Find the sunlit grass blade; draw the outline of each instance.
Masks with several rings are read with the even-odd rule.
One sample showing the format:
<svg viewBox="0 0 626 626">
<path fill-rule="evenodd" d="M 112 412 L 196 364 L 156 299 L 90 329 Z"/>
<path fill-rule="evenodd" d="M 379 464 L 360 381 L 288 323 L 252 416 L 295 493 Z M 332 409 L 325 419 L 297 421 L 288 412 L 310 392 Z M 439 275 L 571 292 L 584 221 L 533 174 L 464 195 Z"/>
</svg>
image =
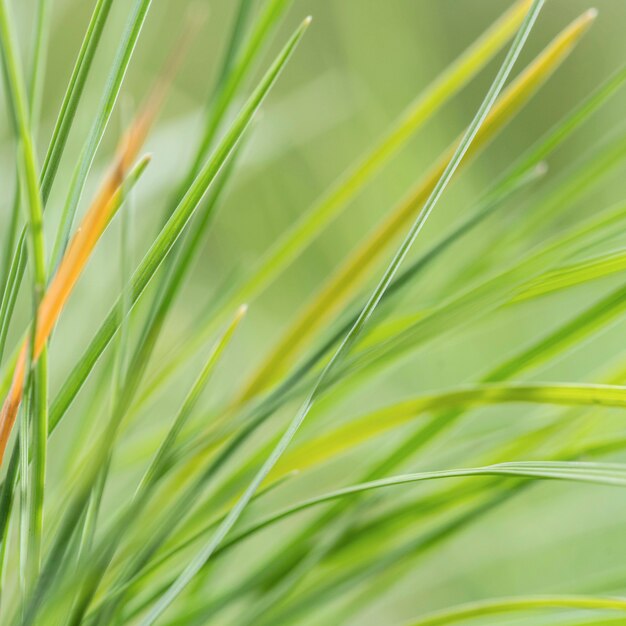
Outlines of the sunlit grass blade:
<svg viewBox="0 0 626 626">
<path fill-rule="evenodd" d="M 622 387 L 617 386 L 564 384 L 560 385 L 540 384 L 529 385 L 517 384 L 488 384 L 456 390 L 452 390 L 404 401 L 398 404 L 380 409 L 332 429 L 307 443 L 301 444 L 285 455 L 268 476 L 270 482 L 279 477 L 294 470 L 303 470 L 329 459 L 359 444 L 408 422 L 428 412 L 453 408 L 466 410 L 491 403 L 500 404 L 522 402 L 576 406 L 603 406 L 626 407 L 626 393 Z"/>
<path fill-rule="evenodd" d="M 408 623 L 406 626 L 437 626 L 462 622 L 471 619 L 489 618 L 494 615 L 519 614 L 560 609 L 567 610 L 614 612 L 622 612 L 626 610 L 626 602 L 620 598 L 606 598 L 591 596 L 522 596 L 482 601 L 438 611 Z"/>
<path fill-rule="evenodd" d="M 458 328 L 508 302 L 515 296 L 519 285 L 543 273 L 549 268 L 562 262 L 591 241 L 606 234 L 611 229 L 623 229 L 626 216 L 626 207 L 621 205 L 602 212 L 542 245 L 504 271 L 446 301 L 423 317 L 419 317 L 412 326 L 372 346 L 366 346 L 360 354 L 355 354 L 344 370 L 353 374 L 362 368 L 379 367 L 417 347 L 454 328 Z"/>
<path fill-rule="evenodd" d="M 549 271 L 533 279 L 527 283 L 522 283 L 514 292 L 510 299 L 501 303 L 506 306 L 531 300 L 598 280 L 626 270 L 626 253 L 617 251 L 560 267 Z M 426 310 L 402 316 L 380 325 L 359 345 L 361 350 L 374 347 L 403 333 L 411 328 L 419 325 L 431 312 Z"/>
<path fill-rule="evenodd" d="M 113 0 L 98 0 L 91 19 L 58 116 L 43 166 L 40 180 L 42 201 L 45 206 L 50 193 L 69 134 L 70 130 L 99 41 Z M 26 261 L 26 233 L 23 229 L 15 250 L 7 250 L 7 255 L 13 255 L 6 258 L 7 268 L 6 280 L 2 282 L 2 305 L 0 309 L 0 361 L 3 354 L 9 324 L 15 304 Z M 18 208 L 19 198 L 16 198 L 15 208 Z M 32 101 L 33 108 L 37 103 Z"/>
<path fill-rule="evenodd" d="M 262 261 L 259 267 L 240 285 L 234 288 L 220 309 L 222 315 L 214 316 L 205 323 L 188 350 L 194 352 L 207 341 L 219 320 L 241 301 L 250 301 L 267 288 L 334 218 L 338 216 L 347 204 L 372 178 L 446 102 L 462 89 L 477 74 L 514 34 L 530 4 L 529 0 L 520 0 L 451 65 L 408 108 L 386 135 L 342 177 L 331 188 L 281 239 Z"/>
<path fill-rule="evenodd" d="M 505 190 L 517 179 L 525 177 L 529 171 L 535 168 L 566 140 L 595 113 L 608 102 L 613 95 L 620 89 L 626 80 L 626 66 L 607 80 L 569 114 L 555 125 L 551 130 L 518 159 L 500 183 Z M 171 360 L 154 375 L 142 396 L 142 402 L 159 389 L 206 341 L 202 333 L 194 333 L 175 353 Z M 274 403 L 290 389 L 337 343 L 356 319 L 356 315 L 325 342 L 274 391 L 271 399 Z M 387 294 L 401 293 L 410 284 L 422 265 L 427 265 L 429 258 L 435 259 L 438 255 L 435 249 L 440 245 L 436 244 L 432 249 L 424 254 L 395 280 Z M 468 229 L 470 230 L 482 222 L 473 215 L 469 215 L 466 224 L 461 224 L 442 241 L 439 249 L 445 249 L 447 240 L 453 241 Z"/>
<path fill-rule="evenodd" d="M 475 117 L 424 205 L 367 303 L 353 328 L 349 331 L 344 340 L 314 386 L 310 394 L 284 433 L 279 442 L 262 466 L 244 493 L 217 529 L 213 537 L 183 571 L 174 583 L 149 612 L 142 622 L 146 626 L 153 623 L 176 598 L 202 568 L 235 524 L 259 487 L 282 455 L 306 418 L 328 376 L 352 346 L 378 305 L 382 297 L 447 185 L 466 154 L 494 104 L 510 73 L 543 4 L 542 0 L 536 0 L 532 5 L 497 75 Z"/>
<path fill-rule="evenodd" d="M 518 302 L 536 298 L 606 277 L 626 270 L 626 251 L 617 250 L 564 266 L 551 271 L 535 280 L 529 285 L 523 288 L 513 301 Z"/>
<path fill-rule="evenodd" d="M 616 232 L 625 226 L 626 206 L 621 205 L 606 210 L 539 247 L 504 271 L 444 302 L 430 311 L 383 326 L 362 341 L 348 361 L 328 384 L 329 388 L 349 377 L 348 382 L 362 376 L 370 376 L 381 367 L 392 363 L 406 353 L 455 329 L 459 328 L 507 303 L 518 294 L 518 289 L 534 276 L 538 276 L 553 264 L 557 264 L 590 242 L 609 231 Z M 557 352 L 596 329 L 601 328 L 622 312 L 623 289 L 619 288 L 575 319 L 561 328 L 554 339 L 554 348 Z M 315 368 L 334 342 L 330 341 L 265 400 L 254 406 L 245 419 L 251 432 L 288 399 L 300 393 L 315 372 Z M 196 442 L 196 447 L 201 449 L 215 440 L 215 433 L 208 433 Z M 540 340 L 537 355 L 543 354 Z"/>
<path fill-rule="evenodd" d="M 228 301 L 231 306 L 241 301 L 247 301 L 266 288 L 311 242 L 332 220 L 336 218 L 346 205 L 373 177 L 444 104 L 463 88 L 497 53 L 515 33 L 530 5 L 530 0 L 519 1 L 508 11 L 456 60 L 412 103 L 380 141 L 343 176 L 330 189 L 281 239 L 263 260 L 261 264 L 243 284 L 234 290 Z"/>
<path fill-rule="evenodd" d="M 436 164 L 405 201 L 393 210 L 363 243 L 347 259 L 299 314 L 282 335 L 277 345 L 263 361 L 242 394 L 242 400 L 248 400 L 265 388 L 279 376 L 321 326 L 331 318 L 362 283 L 379 258 L 407 224 L 421 208 L 442 174 L 457 143 L 438 160 Z M 504 93 L 490 114 L 472 146 L 465 164 L 511 119 L 567 56 L 593 21 L 595 13 L 588 11 L 562 32 Z"/>
</svg>

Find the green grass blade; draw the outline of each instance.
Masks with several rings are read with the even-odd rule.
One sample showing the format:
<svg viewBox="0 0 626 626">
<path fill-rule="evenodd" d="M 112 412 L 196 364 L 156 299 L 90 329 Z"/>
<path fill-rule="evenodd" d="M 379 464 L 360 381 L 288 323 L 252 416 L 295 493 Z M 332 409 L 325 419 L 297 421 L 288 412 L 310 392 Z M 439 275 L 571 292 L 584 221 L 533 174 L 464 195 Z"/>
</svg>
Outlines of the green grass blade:
<svg viewBox="0 0 626 626">
<path fill-rule="evenodd" d="M 85 82 L 113 0 L 99 0 L 95 8 L 65 95 L 44 162 L 40 179 L 42 200 L 45 208 L 69 134 L 76 111 L 84 89 Z M 0 362 L 3 354 L 10 321 L 15 305 L 26 262 L 26 231 L 23 230 L 14 250 L 7 248 L 6 265 L 6 279 L 2 283 L 2 303 L 0 307 Z M 15 210 L 17 211 L 20 199 L 16 197 Z M 36 106 L 36 99 L 31 104 Z M 39 47 L 43 52 L 43 44 Z"/>
<path fill-rule="evenodd" d="M 128 507 L 120 514 L 117 522 L 94 551 L 96 558 L 88 555 L 85 568 L 88 572 L 80 574 L 87 582 L 82 584 L 79 595 L 79 600 L 75 605 L 74 610 L 68 624 L 77 626 L 81 623 L 100 582 L 129 526 L 145 506 L 168 465 L 171 448 L 190 417 L 216 366 L 230 342 L 246 311 L 246 307 L 241 307 L 237 314 L 215 345 L 198 377 L 192 386 L 174 420 L 171 427 L 144 474 Z"/>
<path fill-rule="evenodd" d="M 626 396 L 622 387 L 610 385 L 540 384 L 527 385 L 517 384 L 487 384 L 452 390 L 408 400 L 380 409 L 332 429 L 316 438 L 295 448 L 283 457 L 267 478 L 270 482 L 294 470 L 303 470 L 329 459 L 359 444 L 432 411 L 447 410 L 453 408 L 466 410 L 488 404 L 524 402 L 570 406 L 605 406 L 626 407 Z"/>
<path fill-rule="evenodd" d="M 566 140 L 610 99 L 623 85 L 626 80 L 626 66 L 617 72 L 598 88 L 581 104 L 557 124 L 519 159 L 501 181 L 502 187 L 511 186 L 516 179 L 522 178 L 535 168 Z M 272 393 L 273 398 L 280 397 L 308 372 L 339 341 L 356 319 L 356 314 L 319 348 L 315 353 Z M 164 366 L 154 377 L 144 395 L 156 390 L 172 376 L 182 364 L 204 344 L 204 338 L 201 333 L 199 339 L 196 334 L 178 350 L 172 360 Z M 437 258 L 436 245 L 431 252 L 426 253 L 396 279 L 388 292 L 389 297 L 395 293 L 401 293 L 428 262 L 428 257 Z M 481 223 L 483 219 L 470 215 L 467 219 L 467 225 L 461 224 L 441 242 L 441 250 L 446 248 L 445 239 L 453 241 Z M 491 212 L 485 208 L 485 213 Z"/>
<path fill-rule="evenodd" d="M 472 603 L 455 607 L 430 614 L 411 622 L 406 626 L 437 626 L 465 621 L 469 619 L 483 618 L 491 616 L 512 613 L 534 612 L 558 609 L 578 609 L 582 611 L 594 611 L 594 610 L 623 612 L 626 608 L 626 603 L 618 598 L 606 598 L 591 596 L 532 596 L 528 597 L 520 596 Z"/>
<path fill-rule="evenodd" d="M 249 301 L 270 284 L 311 242 L 331 221 L 337 217 L 343 208 L 366 184 L 446 102 L 462 89 L 497 53 L 515 33 L 530 5 L 528 1 L 519 2 L 490 28 L 428 87 L 398 120 L 386 135 L 326 193 L 322 199 L 310 209 L 267 255 L 258 268 L 243 284 L 235 290 L 229 302 L 233 306 L 242 301 Z"/>
<path fill-rule="evenodd" d="M 309 20 L 305 20 L 285 46 L 263 78 L 202 170 L 170 219 L 158 236 L 136 271 L 131 282 L 131 302 L 135 303 L 191 218 L 198 204 L 232 152 L 308 27 Z M 77 521 L 82 515 L 92 482 L 89 472 L 85 480 L 85 489 L 79 489 L 77 495 L 69 505 L 47 557 L 37 584 L 27 604 L 25 615 L 25 624 L 33 624 L 55 578 L 56 573 L 62 561 Z M 57 419 L 54 419 L 54 403 L 51 413 L 51 424 L 56 423 L 78 391 L 95 362 L 118 329 L 121 313 L 121 302 L 117 302 L 88 351 L 87 355 L 75 370 L 75 378 L 71 376 L 65 387 L 65 395 L 61 392 L 62 411 L 57 403 Z M 94 457 L 95 466 L 98 459 Z"/>
<path fill-rule="evenodd" d="M 398 205 L 346 259 L 282 334 L 277 344 L 262 362 L 246 387 L 239 402 L 246 401 L 262 391 L 279 377 L 324 323 L 328 322 L 362 283 L 383 253 L 421 209 L 438 181 L 458 144 L 455 142 L 451 148 L 442 155 L 424 178 L 402 203 Z M 595 18 L 595 13 L 585 13 L 560 34 L 507 90 L 498 102 L 480 130 L 464 164 L 469 163 L 469 157 L 475 156 L 490 140 L 519 110 L 568 55 Z"/>
<path fill-rule="evenodd" d="M 146 626 L 153 623 L 187 585 L 204 565 L 237 521 L 258 488 L 277 462 L 299 429 L 318 396 L 327 376 L 340 361 L 346 351 L 350 349 L 376 308 L 402 262 L 408 253 L 431 212 L 465 155 L 498 96 L 521 50 L 543 4 L 541 0 L 537 0 L 532 6 L 516 38 L 485 99 L 439 181 L 394 257 L 355 325 L 348 334 L 318 380 L 311 393 L 285 432 L 283 436 L 240 499 L 220 525 L 213 537 L 185 569 L 176 581 L 160 599 L 142 622 Z"/>
<path fill-rule="evenodd" d="M 514 298 L 513 302 L 521 302 L 540 297 L 606 277 L 626 270 L 626 251 L 620 250 L 603 254 L 558 268 L 538 278 L 520 290 L 519 294 Z"/>
<path fill-rule="evenodd" d="M 239 310 L 232 321 L 213 348 L 205 365 L 184 402 L 165 439 L 162 443 L 138 486 L 137 493 L 140 493 L 143 488 L 157 480 L 167 463 L 173 447 L 190 416 L 224 351 L 232 340 L 234 334 L 247 311 L 245 304 Z"/>
<path fill-rule="evenodd" d="M 407 110 L 394 126 L 369 153 L 362 158 L 345 176 L 338 180 L 322 199 L 307 212 L 267 255 L 257 270 L 241 285 L 232 292 L 220 310 L 225 313 L 242 301 L 250 301 L 274 281 L 284 270 L 341 211 L 348 202 L 365 186 L 372 176 L 406 144 L 412 135 L 436 113 L 443 104 L 465 86 L 509 40 L 519 25 L 530 3 L 522 0 L 489 29 L 444 72 Z M 219 318 L 214 317 L 207 321 L 188 351 L 195 351 L 210 337 Z"/>
</svg>

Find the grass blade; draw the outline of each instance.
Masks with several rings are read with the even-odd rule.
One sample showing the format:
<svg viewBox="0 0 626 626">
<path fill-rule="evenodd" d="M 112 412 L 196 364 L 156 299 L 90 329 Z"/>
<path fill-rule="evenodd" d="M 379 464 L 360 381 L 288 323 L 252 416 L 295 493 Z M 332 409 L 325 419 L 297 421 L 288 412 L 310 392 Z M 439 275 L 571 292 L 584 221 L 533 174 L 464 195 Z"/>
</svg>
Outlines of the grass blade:
<svg viewBox="0 0 626 626">
<path fill-rule="evenodd" d="M 437 612 L 423 617 L 411 622 L 409 626 L 436 626 L 463 621 L 470 619 L 512 613 L 532 612 L 559 609 L 578 609 L 582 611 L 598 610 L 623 612 L 626 608 L 626 602 L 618 598 L 605 598 L 590 596 L 533 596 L 529 597 L 517 597 L 477 602 Z"/>
<path fill-rule="evenodd" d="M 407 143 L 411 136 L 431 118 L 448 100 L 462 89 L 494 56 L 514 34 L 521 23 L 530 6 L 529 0 L 524 0 L 517 3 L 507 12 L 429 86 L 407 110 L 377 145 L 340 179 L 334 185 L 316 205 L 312 207 L 266 256 L 259 267 L 245 283 L 235 290 L 228 302 L 232 306 L 242 301 L 249 301 L 267 287 L 311 242 L 331 221 L 337 217 L 343 208 L 390 159 Z"/>
<path fill-rule="evenodd" d="M 200 551 L 175 582 L 160 599 L 142 622 L 144 626 L 152 624 L 173 601 L 204 565 L 237 521 L 245 508 L 292 440 L 314 403 L 326 377 L 351 347 L 377 306 L 380 300 L 417 237 L 422 227 L 466 153 L 497 98 L 521 50 L 543 4 L 541 0 L 537 0 L 532 6 L 517 36 L 484 101 L 440 179 L 416 220 L 363 310 L 359 318 L 321 375 L 310 394 L 279 442 L 240 499 L 220 525 L 212 539 Z"/>
<path fill-rule="evenodd" d="M 205 165 L 182 201 L 153 244 L 136 271 L 131 282 L 131 303 L 134 304 L 184 229 L 207 190 L 224 165 L 302 37 L 311 20 L 307 19 L 296 31 L 278 56 L 257 87 L 220 143 L 214 154 Z M 83 487 L 77 490 L 77 495 L 69 504 L 44 564 L 41 574 L 26 607 L 24 623 L 28 625 L 34 622 L 56 576 L 76 524 L 82 515 L 95 477 L 98 473 L 99 459 L 104 458 L 112 437 L 104 437 L 99 453 L 92 455 L 90 469 L 86 473 Z M 80 378 L 78 382 L 70 377 L 69 395 L 73 398 L 90 370 L 91 366 L 116 332 L 119 324 L 121 302 L 118 301 L 88 351 L 87 358 L 76 368 Z M 117 424 L 113 424 L 112 435 Z"/>
<path fill-rule="evenodd" d="M 440 158 L 435 166 L 405 201 L 401 203 L 347 259 L 283 334 L 277 345 L 264 360 L 242 394 L 240 402 L 247 401 L 264 389 L 280 374 L 317 330 L 333 315 L 362 282 L 375 262 L 423 205 L 443 173 L 456 147 L 456 142 L 453 147 Z M 594 19 L 596 13 L 588 12 L 583 15 L 560 34 L 546 50 L 526 70 L 507 91 L 496 105 L 480 131 L 465 162 L 469 161 L 518 110 L 566 57 Z"/>
</svg>

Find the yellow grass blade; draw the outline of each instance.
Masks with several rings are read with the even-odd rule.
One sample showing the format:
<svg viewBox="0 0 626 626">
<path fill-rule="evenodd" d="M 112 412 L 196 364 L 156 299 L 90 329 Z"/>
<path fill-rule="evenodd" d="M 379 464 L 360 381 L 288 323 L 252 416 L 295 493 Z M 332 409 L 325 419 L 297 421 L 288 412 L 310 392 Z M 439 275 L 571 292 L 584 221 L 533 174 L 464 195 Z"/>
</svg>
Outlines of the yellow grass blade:
<svg viewBox="0 0 626 626">
<path fill-rule="evenodd" d="M 369 270 L 417 213 L 440 177 L 458 143 L 454 143 L 439 159 L 436 164 L 405 201 L 401 203 L 349 257 L 322 288 L 286 331 L 277 346 L 264 361 L 243 392 L 239 402 L 245 402 L 271 384 L 297 356 L 315 334 L 346 302 L 362 284 L 369 274 Z M 463 163 L 465 167 L 477 153 L 486 146 L 496 133 L 504 127 L 565 59 L 594 20 L 596 11 L 587 11 L 560 33 L 551 43 L 503 94 L 480 130 Z"/>
</svg>

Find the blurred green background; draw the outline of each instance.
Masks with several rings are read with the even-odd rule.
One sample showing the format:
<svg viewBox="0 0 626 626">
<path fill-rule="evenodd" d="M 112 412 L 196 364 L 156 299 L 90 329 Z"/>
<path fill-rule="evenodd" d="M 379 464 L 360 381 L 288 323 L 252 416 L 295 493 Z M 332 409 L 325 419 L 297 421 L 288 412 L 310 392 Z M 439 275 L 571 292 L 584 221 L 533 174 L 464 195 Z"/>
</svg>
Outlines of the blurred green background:
<svg viewBox="0 0 626 626">
<path fill-rule="evenodd" d="M 296 0 L 263 59 L 268 62 L 304 15 L 314 16 L 311 29 L 264 106 L 199 261 L 170 319 L 159 352 L 166 355 L 213 305 L 224 287 L 249 271 L 282 232 L 320 196 L 434 78 L 512 3 L 500 0 Z M 541 486 L 493 512 L 429 555 L 352 623 L 389 624 L 428 609 L 478 598 L 523 593 L 608 592 L 626 589 L 626 503 L 622 494 L 607 488 L 554 485 Z M 497 70 L 502 54 L 430 122 L 307 251 L 253 306 L 205 406 L 216 406 L 243 382 L 295 313 L 352 248 L 405 193 L 470 120 Z M 624 281 L 619 275 L 502 310 L 409 356 L 385 371 L 366 387 L 345 395 L 323 419 L 329 422 L 413 393 L 441 389 L 469 381 Z M 626 1 L 596 0 L 599 18 L 568 60 L 497 139 L 451 186 L 418 240 L 417 253 L 449 228 L 512 161 L 623 63 L 626 56 Z M 195 144 L 208 92 L 215 79 L 236 4 L 230 0 L 206 0 L 207 21 L 174 85 L 172 96 L 147 148 L 155 157 L 132 202 L 134 251 L 136 263 L 157 232 L 168 193 L 184 173 Z M 482 251 L 482 246 L 521 224 L 527 202 L 542 198 L 585 155 L 624 132 L 625 93 L 621 91 L 549 160 L 549 175 L 537 185 L 530 200 L 523 194 L 440 260 L 402 303 L 402 311 L 415 311 L 443 298 L 439 287 Z M 119 223 L 107 232 L 64 314 L 52 346 L 52 381 L 56 387 L 82 352 L 121 286 L 118 267 Z M 82 204 L 83 211 L 129 117 L 148 90 L 183 22 L 188 0 L 156 0 L 126 81 L 123 101 L 107 133 Z M 410 469 L 451 467 L 498 446 L 513 433 L 532 429 L 549 412 L 525 407 L 485 408 L 430 447 Z M 55 0 L 38 152 L 42 155 L 94 3 L 86 0 Z M 115 6 L 84 98 L 47 214 L 47 233 L 51 240 L 74 162 L 91 123 L 127 11 L 126 1 Z M 538 381 L 592 381 L 624 355 L 624 324 L 620 322 L 533 375 Z M 526 246 L 623 198 L 624 164 L 560 214 L 559 220 Z M 532 59 L 560 29 L 591 5 L 584 0 L 549 0 L 516 69 Z M 5 104 L 0 133 L 0 229 L 5 228 L 13 194 L 15 154 Z M 349 483 L 362 472 L 362 452 L 316 472 L 299 489 Z M 590 433 L 625 433 L 622 412 L 598 409 L 589 423 Z M 166 399 L 149 407 L 142 419 L 158 428 L 179 400 L 175 384 Z M 91 399 L 92 382 L 72 410 L 73 419 L 54 437 L 59 452 Z M 25 45 L 32 29 L 32 1 L 14 2 Z M 61 477 L 64 469 L 62 453 L 53 460 L 53 476 Z M 20 308 L 24 326 L 30 312 L 26 297 Z M 142 445 L 129 432 L 127 449 Z M 253 83 L 266 66 L 258 67 Z"/>
</svg>

